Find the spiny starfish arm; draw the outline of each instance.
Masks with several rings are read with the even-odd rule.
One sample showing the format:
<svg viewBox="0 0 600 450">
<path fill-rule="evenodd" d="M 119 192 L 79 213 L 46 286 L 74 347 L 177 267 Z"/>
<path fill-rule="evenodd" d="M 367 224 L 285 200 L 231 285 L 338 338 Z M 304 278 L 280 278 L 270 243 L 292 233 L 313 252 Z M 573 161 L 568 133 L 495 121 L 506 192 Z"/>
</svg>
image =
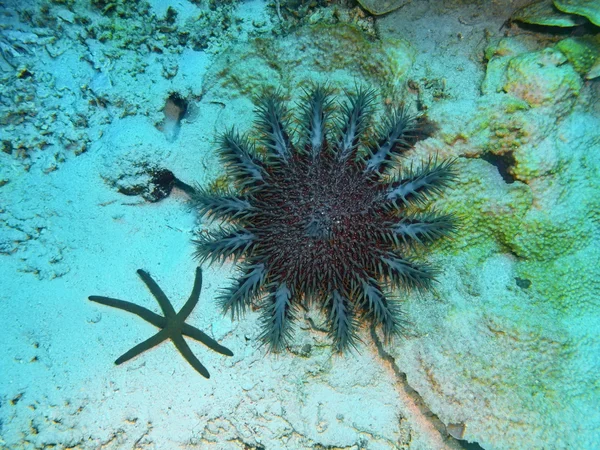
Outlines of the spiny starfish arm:
<svg viewBox="0 0 600 450">
<path fill-rule="evenodd" d="M 348 102 L 341 105 L 341 118 L 338 123 L 340 131 L 340 135 L 337 146 L 338 150 L 337 159 L 340 161 L 345 161 L 354 157 L 360 141 L 360 137 L 369 125 L 369 121 L 373 114 L 373 107 L 376 96 L 375 90 L 360 87 L 355 95 L 348 95 Z"/>
<path fill-rule="evenodd" d="M 360 305 L 369 312 L 369 313 L 377 323 L 381 323 L 384 316 L 389 313 L 388 311 L 386 298 L 375 280 L 371 278 L 366 279 L 362 279 L 360 283 L 360 287 L 356 289 L 357 299 Z"/>
<path fill-rule="evenodd" d="M 216 261 L 222 262 L 229 257 L 239 258 L 242 254 L 246 252 L 254 245 L 256 237 L 253 233 L 243 229 L 238 229 L 222 228 L 218 231 L 214 232 L 206 232 L 206 234 L 198 234 L 198 238 L 194 242 L 197 246 L 195 254 L 196 258 L 201 262 L 209 261 L 211 264 Z"/>
<path fill-rule="evenodd" d="M 256 208 L 250 202 L 249 198 L 234 195 L 233 192 L 218 192 L 212 193 L 200 187 L 196 187 L 191 197 L 191 202 L 196 208 L 200 216 L 209 218 L 211 220 L 218 219 L 232 221 L 246 219 L 252 215 Z"/>
<path fill-rule="evenodd" d="M 237 280 L 235 284 L 224 289 L 218 299 L 220 305 L 225 313 L 231 311 L 232 318 L 240 317 L 249 305 L 253 298 L 257 297 L 265 281 L 267 274 L 266 266 L 262 263 L 258 263 L 242 267 L 242 275 Z"/>
<path fill-rule="evenodd" d="M 291 323 L 295 319 L 291 300 L 293 295 L 285 282 L 277 285 L 266 298 L 261 318 L 263 329 L 260 339 L 269 349 L 275 352 L 279 352 L 284 348 L 291 337 L 292 333 Z"/>
<path fill-rule="evenodd" d="M 287 119 L 287 111 L 282 98 L 281 94 L 278 92 L 273 94 L 260 98 L 256 109 L 258 116 L 256 124 L 258 129 L 263 133 L 263 142 L 270 154 L 275 157 L 275 163 L 279 160 L 286 161 L 291 157 L 291 145 L 289 137 L 286 131 Z"/>
<path fill-rule="evenodd" d="M 175 317 L 176 313 L 174 309 L 169 300 L 162 290 L 146 271 L 140 269 L 136 270 L 138 275 L 146 285 L 152 294 L 156 299 L 167 320 L 167 321 L 172 318 Z"/>
<path fill-rule="evenodd" d="M 356 291 L 356 295 L 360 304 L 368 313 L 373 319 L 374 325 L 382 325 L 385 339 L 388 340 L 394 336 L 401 335 L 404 329 L 405 320 L 403 318 L 403 313 L 397 300 L 386 296 L 375 279 L 370 278 L 361 280 L 361 285 Z"/>
<path fill-rule="evenodd" d="M 232 128 L 228 131 L 222 134 L 219 140 L 219 152 L 221 160 L 228 168 L 228 173 L 233 176 L 240 187 L 244 187 L 254 184 L 258 184 L 264 181 L 265 175 L 264 165 L 260 160 L 253 156 L 252 146 L 247 136 L 241 135 Z"/>
<path fill-rule="evenodd" d="M 194 284 L 189 298 L 181 309 L 177 314 L 177 319 L 183 323 L 196 306 L 198 302 L 202 287 L 202 271 L 200 267 L 196 268 Z"/>
<path fill-rule="evenodd" d="M 217 352 L 226 356 L 233 356 L 233 352 L 227 348 L 221 345 L 205 333 L 198 329 L 188 324 L 182 324 L 182 334 L 192 338 L 202 343 L 212 350 Z"/>
<path fill-rule="evenodd" d="M 114 307 L 137 315 L 158 328 L 164 328 L 166 325 L 166 318 L 159 315 L 144 307 L 125 301 L 108 297 L 100 296 L 89 296 L 88 299 L 94 302 L 108 306 Z"/>
<path fill-rule="evenodd" d="M 181 335 L 171 337 L 175 346 L 190 365 L 205 378 L 210 378 L 210 375 L 208 371 L 193 353 Z"/>
<path fill-rule="evenodd" d="M 393 337 L 397 336 L 399 337 L 405 335 L 408 324 L 409 326 L 409 321 L 405 319 L 405 314 L 398 299 L 387 297 L 387 301 L 389 313 L 388 315 L 384 316 L 381 322 L 384 335 L 384 342 L 389 343 Z"/>
<path fill-rule="evenodd" d="M 317 85 L 310 91 L 305 91 L 305 97 L 304 101 L 302 122 L 303 133 L 307 138 L 305 145 L 309 149 L 312 160 L 316 160 L 319 156 L 326 144 L 326 123 L 327 119 L 330 114 L 331 96 L 330 90 L 321 85 Z"/>
<path fill-rule="evenodd" d="M 329 310 L 328 319 L 330 331 L 330 335 L 333 341 L 333 346 L 337 352 L 343 352 L 347 350 L 351 347 L 356 348 L 358 338 L 356 331 L 358 324 L 354 316 L 354 312 L 349 300 L 337 290 L 333 290 L 330 295 L 328 301 L 328 306 Z"/>
<path fill-rule="evenodd" d="M 404 171 L 399 178 L 389 184 L 386 189 L 385 196 L 385 201 L 389 202 L 395 205 L 399 205 L 422 204 L 426 202 L 434 195 L 439 194 L 453 182 L 456 176 L 455 167 L 455 160 L 449 160 L 438 164 L 435 158 L 430 160 L 417 169 L 410 168 Z"/>
<path fill-rule="evenodd" d="M 383 172 L 387 166 L 393 154 L 398 153 L 407 149 L 409 145 L 408 140 L 416 130 L 416 118 L 410 115 L 406 107 L 400 106 L 393 111 L 391 115 L 387 117 L 382 128 L 377 144 L 374 148 L 369 149 L 370 153 L 366 159 L 366 171 L 377 172 Z"/>
<path fill-rule="evenodd" d="M 116 365 L 119 365 L 131 359 L 149 349 L 161 343 L 169 338 L 169 333 L 167 329 L 163 329 L 151 337 L 142 342 L 138 344 L 118 358 L 115 362 Z"/>
<path fill-rule="evenodd" d="M 446 214 L 440 214 L 435 211 L 431 211 L 427 213 L 413 214 L 404 216 L 396 223 L 392 224 L 388 224 L 389 233 L 386 233 L 394 245 L 398 246 L 402 244 L 414 245 L 416 243 L 422 244 L 433 241 L 440 238 L 449 236 L 455 232 L 456 228 L 456 221 L 453 216 Z"/>
<path fill-rule="evenodd" d="M 391 284 L 395 288 L 403 288 L 424 290 L 430 287 L 435 279 L 436 271 L 428 265 L 424 264 L 418 264 L 390 253 L 384 256 L 380 257 L 379 262 L 378 272 L 384 276 Z"/>
</svg>

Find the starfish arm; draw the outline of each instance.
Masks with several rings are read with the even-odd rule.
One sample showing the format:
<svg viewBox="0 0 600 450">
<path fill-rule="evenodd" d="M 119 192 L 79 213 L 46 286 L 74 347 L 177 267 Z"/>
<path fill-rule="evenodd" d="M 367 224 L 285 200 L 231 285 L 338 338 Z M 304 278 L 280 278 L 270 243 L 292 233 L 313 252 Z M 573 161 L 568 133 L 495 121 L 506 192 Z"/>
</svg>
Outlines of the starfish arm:
<svg viewBox="0 0 600 450">
<path fill-rule="evenodd" d="M 136 271 L 142 280 L 146 285 L 152 294 L 158 302 L 166 318 L 168 319 L 176 315 L 175 311 L 168 298 L 157 284 L 146 271 L 140 269 Z"/>
<path fill-rule="evenodd" d="M 91 296 L 87 298 L 91 301 L 123 310 L 137 315 L 158 328 L 163 328 L 166 326 L 166 322 L 165 318 L 155 313 L 144 307 L 125 301 L 108 297 L 100 296 Z"/>
<path fill-rule="evenodd" d="M 188 345 L 185 341 L 181 335 L 171 337 L 174 344 L 179 351 L 182 355 L 194 369 L 207 379 L 211 377 L 207 370 L 192 352 Z"/>
<path fill-rule="evenodd" d="M 138 344 L 122 355 L 115 361 L 117 365 L 121 364 L 168 339 L 172 340 L 177 349 L 193 368 L 205 378 L 210 378 L 209 372 L 192 352 L 184 338 L 184 334 L 201 342 L 213 350 L 227 356 L 234 355 L 231 351 L 214 340 L 200 330 L 185 323 L 185 320 L 199 301 L 202 285 L 202 272 L 200 266 L 196 270 L 194 285 L 189 298 L 180 311 L 176 313 L 168 298 L 148 273 L 140 269 L 137 273 L 157 300 L 166 317 L 161 316 L 146 308 L 126 301 L 108 297 L 98 296 L 92 296 L 88 297 L 90 301 L 113 307 L 136 314 L 145 320 L 162 329 L 153 336 Z"/>
<path fill-rule="evenodd" d="M 191 293 L 189 298 L 176 316 L 183 322 L 187 318 L 194 308 L 198 302 L 201 291 L 202 285 L 202 271 L 200 267 L 196 267 L 196 271 L 194 285 Z"/>
<path fill-rule="evenodd" d="M 149 349 L 159 344 L 169 338 L 168 331 L 166 330 L 162 330 L 139 344 L 138 344 L 118 358 L 115 362 L 116 365 L 119 365 L 131 359 Z"/>
<path fill-rule="evenodd" d="M 192 326 L 187 324 L 183 324 L 182 329 L 182 333 L 187 336 L 192 338 L 202 343 L 214 351 L 227 356 L 233 356 L 233 352 L 227 348 L 221 345 L 216 341 L 200 330 Z"/>
</svg>

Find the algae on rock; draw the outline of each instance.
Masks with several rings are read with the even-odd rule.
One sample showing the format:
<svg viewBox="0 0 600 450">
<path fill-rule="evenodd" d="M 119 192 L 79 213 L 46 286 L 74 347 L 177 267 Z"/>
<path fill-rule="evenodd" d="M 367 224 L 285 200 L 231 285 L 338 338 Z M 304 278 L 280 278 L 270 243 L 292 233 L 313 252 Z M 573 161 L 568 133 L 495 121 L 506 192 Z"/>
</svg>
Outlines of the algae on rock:
<svg viewBox="0 0 600 450">
<path fill-rule="evenodd" d="M 248 44 L 233 46 L 222 54 L 209 73 L 208 84 L 214 95 L 224 98 L 233 98 L 241 95 L 251 97 L 258 96 L 265 88 L 280 89 L 287 93 L 301 94 L 300 89 L 307 87 L 310 82 L 329 82 L 335 89 L 362 82 L 379 87 L 383 95 L 397 97 L 402 88 L 414 58 L 414 51 L 405 40 L 374 40 L 362 30 L 352 24 L 338 24 L 333 26 L 322 23 L 303 27 L 286 37 L 257 37 Z"/>
<path fill-rule="evenodd" d="M 459 163 L 459 180 L 451 194 L 444 199 L 444 207 L 456 211 L 462 218 L 454 245 L 440 249 L 439 258 L 448 259 L 441 290 L 432 302 L 407 301 L 409 317 L 416 317 L 417 338 L 403 342 L 392 352 L 406 373 L 412 387 L 420 392 L 430 408 L 445 423 L 464 423 L 466 440 L 479 442 L 484 448 L 506 447 L 517 441 L 526 448 L 590 448 L 597 435 L 593 428 L 600 418 L 594 409 L 600 398 L 600 387 L 592 374 L 598 371 L 594 356 L 600 349 L 598 334 L 600 311 L 599 255 L 600 177 L 600 119 L 594 111 L 594 85 L 583 80 L 589 53 L 583 52 L 584 64 L 578 66 L 578 52 L 563 51 L 554 41 L 528 36 L 503 38 L 485 51 L 488 64 L 480 99 L 442 102 L 430 110 L 430 117 L 440 125 L 437 135 L 422 144 L 432 147 L 437 139 L 445 152 L 462 156 Z M 564 415 L 586 410 L 586 418 L 578 423 L 563 420 Z"/>
<path fill-rule="evenodd" d="M 587 23 L 586 19 L 595 25 L 600 26 L 600 3 L 596 0 L 536 0 L 520 8 L 512 14 L 510 20 L 516 21 L 528 24 L 558 27 L 572 27 Z"/>
<path fill-rule="evenodd" d="M 506 71 L 507 81 L 503 87 L 504 91 L 524 100 L 532 107 L 543 106 L 550 106 L 554 109 L 560 108 L 562 113 L 567 113 L 574 106 L 576 98 L 580 91 L 582 82 L 579 76 L 572 66 L 564 63 L 568 61 L 563 54 L 553 49 L 545 49 L 541 51 L 517 56 L 509 61 Z"/>
<path fill-rule="evenodd" d="M 583 76 L 587 79 L 592 79 L 600 76 L 599 70 L 592 70 L 598 67 L 600 60 L 600 34 L 593 36 L 569 37 L 557 43 L 555 47 L 564 54 L 569 62 L 579 74 Z"/>
</svg>

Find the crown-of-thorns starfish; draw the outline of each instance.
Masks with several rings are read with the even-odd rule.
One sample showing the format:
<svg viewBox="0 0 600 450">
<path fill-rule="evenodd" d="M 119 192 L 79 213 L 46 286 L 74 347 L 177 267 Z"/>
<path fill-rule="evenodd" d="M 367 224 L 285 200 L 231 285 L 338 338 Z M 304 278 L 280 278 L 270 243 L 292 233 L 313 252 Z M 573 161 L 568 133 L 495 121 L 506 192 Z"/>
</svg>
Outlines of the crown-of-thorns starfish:
<svg viewBox="0 0 600 450">
<path fill-rule="evenodd" d="M 438 269 L 415 258 L 420 249 L 439 239 L 453 235 L 456 229 L 456 216 L 439 212 L 431 202 L 453 183 L 457 175 L 455 160 L 438 161 L 434 155 L 420 166 L 402 165 L 402 158 L 429 132 L 426 117 L 412 115 L 403 103 L 386 110 L 375 127 L 376 93 L 373 89 L 359 87 L 337 106 L 331 88 L 317 85 L 307 90 L 296 118 L 288 109 L 281 92 L 268 93 L 257 100 L 255 140 L 230 128 L 220 136 L 218 152 L 232 183 L 228 189 L 196 188 L 192 200 L 200 216 L 219 221 L 220 226 L 198 232 L 196 254 L 200 262 L 236 261 L 240 274 L 218 299 L 224 311 L 237 318 L 252 306 L 262 310 L 262 332 L 259 337 L 269 350 L 282 351 L 292 341 L 293 327 L 305 306 L 315 305 L 324 311 L 335 350 L 341 352 L 357 346 L 359 325 L 366 322 L 381 328 L 386 340 L 403 335 L 407 324 L 398 293 L 432 288 Z M 297 133 L 290 131 L 295 122 Z"/>
<path fill-rule="evenodd" d="M 194 285 L 190 296 L 180 311 L 176 313 L 170 301 L 158 285 L 146 271 L 138 270 L 138 274 L 158 302 L 164 314 L 164 318 L 146 308 L 127 301 L 101 296 L 89 296 L 90 301 L 113 307 L 135 314 L 161 330 L 156 334 L 130 349 L 116 360 L 114 364 L 121 364 L 168 339 L 172 341 L 182 355 L 196 371 L 206 378 L 210 378 L 210 374 L 194 354 L 182 336 L 184 335 L 201 342 L 212 350 L 227 356 L 233 356 L 232 351 L 221 345 L 202 331 L 186 323 L 187 318 L 198 302 L 202 286 L 202 270 L 198 267 L 196 272 Z"/>
</svg>

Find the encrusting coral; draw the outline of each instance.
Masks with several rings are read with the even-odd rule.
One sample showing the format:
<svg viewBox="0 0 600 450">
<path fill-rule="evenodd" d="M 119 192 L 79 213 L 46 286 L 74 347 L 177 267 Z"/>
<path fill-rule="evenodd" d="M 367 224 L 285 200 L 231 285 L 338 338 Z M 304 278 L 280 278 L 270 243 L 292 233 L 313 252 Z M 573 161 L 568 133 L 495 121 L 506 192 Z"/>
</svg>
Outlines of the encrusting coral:
<svg viewBox="0 0 600 450">
<path fill-rule="evenodd" d="M 395 176 L 390 175 L 398 158 L 423 136 L 422 119 L 411 115 L 403 105 L 384 115 L 381 126 L 374 132 L 371 128 L 376 94 L 372 89 L 360 88 L 336 109 L 330 89 L 317 85 L 305 93 L 299 130 L 300 142 L 293 142 L 288 132 L 292 119 L 279 93 L 268 94 L 258 100 L 256 129 L 261 136 L 257 149 L 249 138 L 232 129 L 221 135 L 219 153 L 236 188 L 213 191 L 199 188 L 192 198 L 200 215 L 224 222 L 218 230 L 199 233 L 196 241 L 198 259 L 213 263 L 231 257 L 239 263 L 240 277 L 223 291 L 219 299 L 224 311 L 238 317 L 254 302 L 262 308 L 262 342 L 274 351 L 281 351 L 289 341 L 300 304 L 320 302 L 326 313 L 331 337 L 337 352 L 356 346 L 359 318 L 364 318 L 382 329 L 386 339 L 402 333 L 405 325 L 399 301 L 388 293 L 395 289 L 428 289 L 434 280 L 436 270 L 427 264 L 417 262 L 409 256 L 414 248 L 450 234 L 455 228 L 455 218 L 428 208 L 431 199 L 449 185 L 455 176 L 452 161 L 438 162 L 432 159 L 418 168 L 404 168 Z"/>
</svg>

